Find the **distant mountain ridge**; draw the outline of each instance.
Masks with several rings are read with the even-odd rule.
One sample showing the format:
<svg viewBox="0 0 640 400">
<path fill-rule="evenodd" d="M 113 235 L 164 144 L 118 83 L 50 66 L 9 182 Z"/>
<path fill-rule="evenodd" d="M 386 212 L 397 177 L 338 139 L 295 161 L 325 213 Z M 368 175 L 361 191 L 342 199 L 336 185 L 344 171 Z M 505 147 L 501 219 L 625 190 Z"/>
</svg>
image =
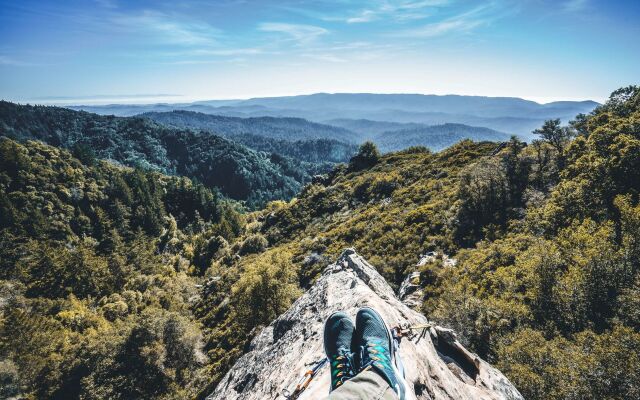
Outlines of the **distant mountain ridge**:
<svg viewBox="0 0 640 400">
<path fill-rule="evenodd" d="M 355 153 L 355 147 L 346 143 L 360 143 L 369 140 L 377 144 L 383 152 L 395 151 L 414 146 L 425 146 L 434 151 L 439 151 L 464 139 L 471 139 L 477 141 L 507 141 L 510 135 L 486 128 L 451 123 L 431 126 L 413 123 L 399 123 L 365 120 L 334 120 L 337 125 L 343 124 L 342 127 L 314 123 L 300 118 L 281 118 L 267 117 L 245 118 L 212 115 L 181 110 L 171 112 L 145 113 L 140 115 L 171 127 L 204 130 L 238 141 L 256 150 L 273 152 L 313 162 L 321 161 L 344 162 Z M 305 155 L 316 157 L 312 159 L 304 158 Z M 303 152 L 296 151 L 301 148 L 306 148 Z"/>
<path fill-rule="evenodd" d="M 567 113 L 578 107 L 594 108 L 599 104 L 592 101 L 563 101 L 541 104 L 533 101 L 515 97 L 497 97 L 450 95 L 398 94 L 346 93 L 318 93 L 309 95 L 249 99 L 235 104 L 245 106 L 256 105 L 273 108 L 298 109 L 310 109 L 337 108 L 359 110 L 378 110 L 393 109 L 418 112 L 441 112 L 453 114 L 464 114 L 488 117 L 499 117 L 508 115 L 516 117 L 528 117 L 533 112 L 541 111 Z M 206 102 L 200 102 L 196 104 L 206 104 Z"/>
<path fill-rule="evenodd" d="M 172 104 L 83 106 L 70 106 L 69 108 L 95 112 L 101 114 L 130 115 L 154 111 L 186 110 L 226 116 L 247 117 L 297 117 L 320 123 L 337 119 L 364 119 L 380 121 L 434 125 L 449 123 L 456 123 L 484 127 L 530 139 L 532 130 L 540 126 L 545 119 L 560 118 L 566 123 L 578 114 L 591 112 L 599 104 L 592 101 L 560 101 L 542 104 L 520 98 L 449 95 L 341 93 L 334 94 L 318 93 L 317 94 L 281 97 L 254 98 L 245 100 L 211 101 L 201 101 L 192 103 Z"/>
<path fill-rule="evenodd" d="M 149 118 L 159 123 L 174 127 L 209 130 L 223 136 L 234 136 L 242 134 L 249 134 L 291 141 L 314 139 L 331 139 L 346 142 L 358 143 L 362 139 L 358 135 L 344 128 L 312 122 L 301 118 L 289 117 L 256 117 L 244 118 L 221 115 L 213 115 L 199 112 L 182 110 L 176 110 L 169 112 L 148 112 L 140 114 L 141 117 Z"/>
</svg>

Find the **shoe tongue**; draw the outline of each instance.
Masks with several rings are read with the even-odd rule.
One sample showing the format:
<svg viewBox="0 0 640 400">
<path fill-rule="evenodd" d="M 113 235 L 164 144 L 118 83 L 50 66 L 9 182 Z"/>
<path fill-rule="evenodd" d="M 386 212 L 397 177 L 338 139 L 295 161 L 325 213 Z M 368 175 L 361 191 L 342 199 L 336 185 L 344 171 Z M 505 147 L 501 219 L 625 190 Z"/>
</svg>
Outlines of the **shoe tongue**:
<svg viewBox="0 0 640 400">
<path fill-rule="evenodd" d="M 371 358 L 366 345 L 362 345 L 361 347 L 360 345 L 360 359 L 361 367 L 364 368 L 370 365 L 373 361 Z"/>
</svg>

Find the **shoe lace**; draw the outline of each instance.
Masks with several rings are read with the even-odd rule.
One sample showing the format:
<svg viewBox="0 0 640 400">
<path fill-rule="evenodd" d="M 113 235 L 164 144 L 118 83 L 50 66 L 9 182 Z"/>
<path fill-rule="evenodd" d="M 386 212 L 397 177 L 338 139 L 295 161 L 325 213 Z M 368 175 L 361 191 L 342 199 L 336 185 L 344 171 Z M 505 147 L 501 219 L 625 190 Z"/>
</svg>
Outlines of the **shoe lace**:
<svg viewBox="0 0 640 400">
<path fill-rule="evenodd" d="M 338 350 L 338 354 L 333 357 L 332 364 L 334 370 L 333 375 L 334 382 L 334 386 L 337 387 L 341 385 L 350 378 L 354 376 L 354 368 L 352 360 L 352 354 L 347 350 L 342 348 Z"/>
<path fill-rule="evenodd" d="M 380 368 L 387 368 L 390 361 L 387 350 L 378 342 L 374 340 L 370 341 L 367 341 L 365 345 L 360 347 L 360 358 L 362 361 L 362 369 L 363 369 L 369 366 L 374 365 Z"/>
</svg>

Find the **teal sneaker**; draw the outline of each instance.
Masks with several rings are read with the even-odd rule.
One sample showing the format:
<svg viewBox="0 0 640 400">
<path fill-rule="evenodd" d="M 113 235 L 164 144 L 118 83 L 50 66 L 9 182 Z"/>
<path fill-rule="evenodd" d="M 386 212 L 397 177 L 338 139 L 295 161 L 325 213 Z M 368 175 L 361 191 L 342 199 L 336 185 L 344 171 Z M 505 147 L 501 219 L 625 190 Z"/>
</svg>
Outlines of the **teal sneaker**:
<svg viewBox="0 0 640 400">
<path fill-rule="evenodd" d="M 358 311 L 356 318 L 356 328 L 353 339 L 352 348 L 359 355 L 357 369 L 358 373 L 369 367 L 383 377 L 397 394 L 400 400 L 404 400 L 406 396 L 407 385 L 403 375 L 399 371 L 396 366 L 396 357 L 395 350 L 390 332 L 381 316 L 374 310 L 370 308 L 363 308 Z"/>
<path fill-rule="evenodd" d="M 325 352 L 330 364 L 331 382 L 331 392 L 355 376 L 355 367 L 351 350 L 351 344 L 355 328 L 352 322 L 348 316 L 341 312 L 334 312 L 326 321 L 324 327 L 324 346 Z"/>
</svg>

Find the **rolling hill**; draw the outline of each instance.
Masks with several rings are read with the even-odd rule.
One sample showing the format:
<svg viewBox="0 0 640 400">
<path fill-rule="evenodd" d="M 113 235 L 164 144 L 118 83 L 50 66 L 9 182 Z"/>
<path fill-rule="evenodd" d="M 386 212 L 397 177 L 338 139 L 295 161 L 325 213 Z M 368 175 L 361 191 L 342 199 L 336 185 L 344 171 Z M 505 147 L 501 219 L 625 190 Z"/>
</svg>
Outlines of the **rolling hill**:
<svg viewBox="0 0 640 400">
<path fill-rule="evenodd" d="M 465 139 L 470 139 L 476 141 L 484 141 L 503 142 L 509 140 L 509 135 L 487 128 L 469 126 L 461 124 L 448 124 L 429 126 L 416 126 L 418 127 L 383 132 L 377 135 L 371 140 L 379 146 L 381 151 L 386 152 L 402 150 L 414 146 L 423 146 L 427 147 L 433 151 L 440 151 Z"/>
<path fill-rule="evenodd" d="M 358 143 L 362 141 L 362 137 L 344 128 L 311 122 L 300 118 L 286 118 L 264 117 L 242 118 L 219 115 L 212 115 L 198 112 L 178 110 L 171 112 L 150 112 L 139 115 L 148 118 L 168 126 L 201 130 L 206 130 L 219 135 L 230 137 L 243 134 L 257 135 L 269 138 L 292 141 L 319 139 L 320 138 L 352 143 Z"/>
<path fill-rule="evenodd" d="M 504 141 L 509 139 L 509 135 L 486 128 L 469 126 L 462 124 L 446 124 L 432 126 L 414 123 L 399 123 L 365 120 L 332 120 L 343 127 L 314 123 L 298 118 L 283 118 L 267 117 L 245 118 L 212 115 L 187 111 L 143 113 L 142 116 L 171 127 L 204 130 L 224 136 L 256 150 L 273 152 L 305 161 L 316 162 L 320 160 L 335 162 L 346 162 L 355 152 L 355 146 L 344 142 L 359 143 L 369 140 L 377 144 L 383 152 L 400 150 L 413 146 L 426 146 L 435 152 L 464 139 L 479 141 Z"/>
<path fill-rule="evenodd" d="M 120 164 L 158 171 L 166 174 L 183 175 L 194 179 L 210 188 L 216 188 L 233 199 L 245 201 L 249 207 L 257 207 L 270 200 L 291 198 L 313 175 L 327 171 L 334 164 L 324 162 L 310 163 L 275 154 L 253 150 L 241 144 L 207 132 L 196 132 L 192 130 L 169 128 L 145 118 L 104 116 L 55 107 L 17 105 L 9 102 L 0 102 L 0 135 L 19 140 L 39 140 L 52 145 L 72 150 L 75 155 L 86 160 L 93 158 L 106 159 Z"/>
</svg>

